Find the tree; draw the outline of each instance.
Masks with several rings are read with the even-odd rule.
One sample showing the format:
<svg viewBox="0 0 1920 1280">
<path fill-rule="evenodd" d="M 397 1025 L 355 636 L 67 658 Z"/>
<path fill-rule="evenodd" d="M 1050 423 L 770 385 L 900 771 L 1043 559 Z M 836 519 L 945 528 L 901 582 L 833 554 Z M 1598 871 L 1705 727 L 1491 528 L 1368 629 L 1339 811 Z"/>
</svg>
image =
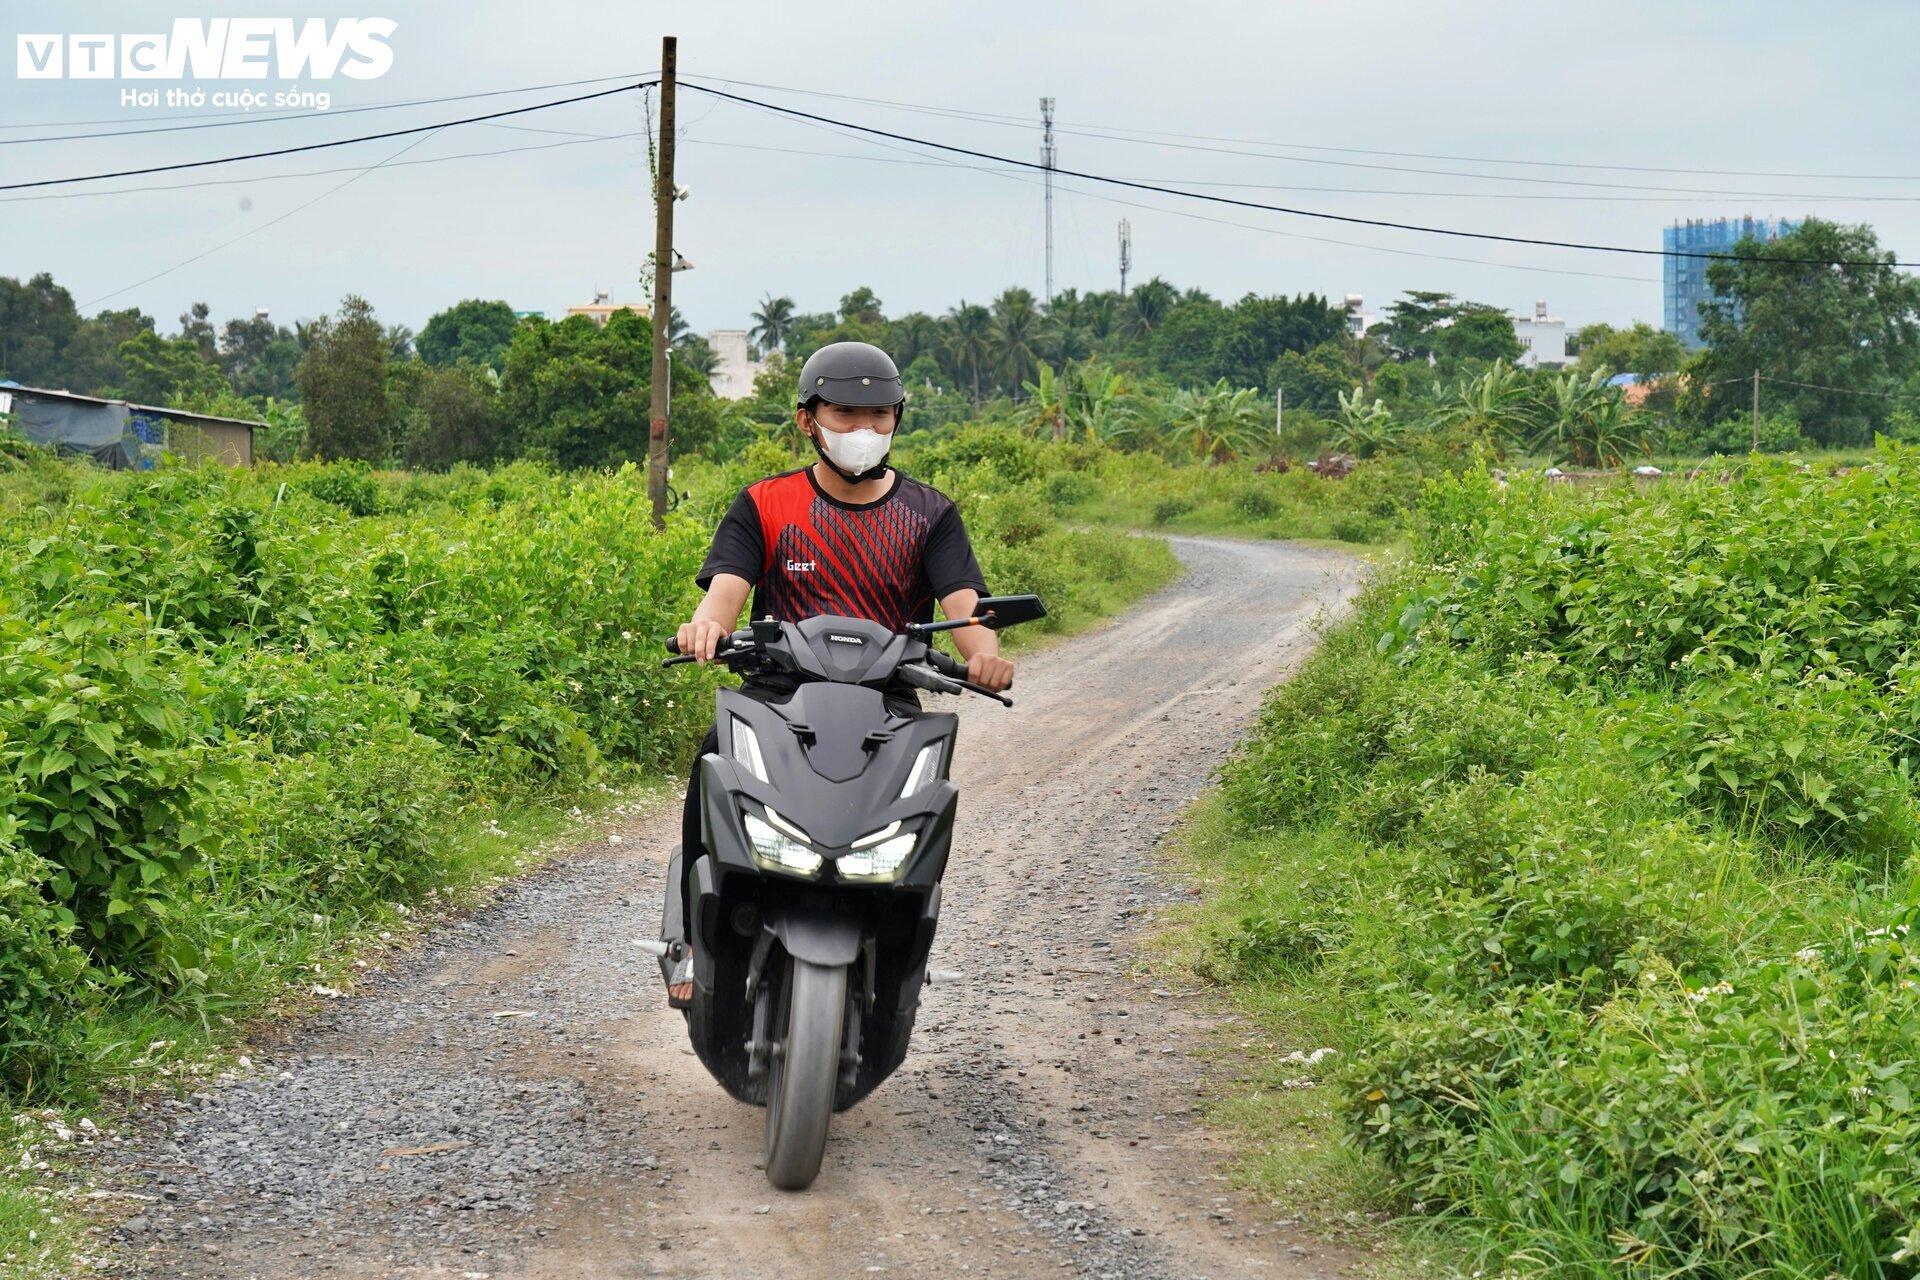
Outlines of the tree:
<svg viewBox="0 0 1920 1280">
<path fill-rule="evenodd" d="M 309 429 L 306 452 L 323 459 L 358 459 L 371 462 L 383 461 L 389 456 L 396 423 L 396 408 L 388 386 L 389 337 L 366 300 L 356 295 L 347 295 L 337 316 L 314 324 L 310 345 L 295 375 Z"/>
<path fill-rule="evenodd" d="M 1763 377 L 1764 408 L 1791 413 L 1814 441 L 1828 445 L 1862 443 L 1883 426 L 1896 402 L 1888 398 L 1920 369 L 1920 281 L 1894 267 L 1895 254 L 1881 249 L 1872 228 L 1808 218 L 1796 231 L 1771 242 L 1744 241 L 1735 247 L 1736 259 L 1710 263 L 1706 274 L 1716 298 L 1701 305 L 1701 334 L 1707 344 L 1694 385 L 1707 387 L 1703 406 L 1710 421 L 1751 410 L 1744 390 L 1756 369 Z M 1864 263 L 1858 266 L 1818 265 L 1818 261 Z M 1815 264 L 1786 262 L 1781 259 L 1815 259 Z M 1715 385 L 1739 379 L 1742 386 Z"/>
<path fill-rule="evenodd" d="M 1443 371 L 1456 369 L 1466 363 L 1511 362 L 1518 360 L 1524 349 L 1515 332 L 1512 320 L 1503 309 L 1472 303 L 1460 303 L 1454 309 L 1450 323 L 1436 328 L 1430 337 L 1434 358 Z"/>
<path fill-rule="evenodd" d="M 862 284 L 840 298 L 839 316 L 843 322 L 867 325 L 876 325 L 884 322 L 881 302 L 874 290 Z"/>
<path fill-rule="evenodd" d="M 207 361 L 214 361 L 217 356 L 217 334 L 210 320 L 210 307 L 205 301 L 199 301 L 192 304 L 189 310 L 179 316 L 180 336 L 191 341 Z"/>
<path fill-rule="evenodd" d="M 428 364 L 442 366 L 465 362 L 500 369 L 506 348 L 518 323 L 511 306 L 506 301 L 466 299 L 430 317 L 418 338 L 416 345 L 420 358 Z"/>
<path fill-rule="evenodd" d="M 460 462 L 484 462 L 496 457 L 500 446 L 497 395 L 491 374 L 484 365 L 466 363 L 447 366 L 426 365 L 417 384 L 402 456 L 409 467 L 442 471 Z"/>
<path fill-rule="evenodd" d="M 1184 443 L 1196 461 L 1225 462 L 1258 450 L 1272 423 L 1258 394 L 1253 388 L 1232 389 L 1224 379 L 1206 390 L 1180 389 L 1172 398 L 1169 431 L 1174 441 Z"/>
<path fill-rule="evenodd" d="M 980 380 L 992 363 L 994 351 L 994 324 L 991 312 L 984 306 L 963 301 L 949 314 L 947 351 L 950 371 L 956 383 L 965 382 L 970 388 L 973 401 L 977 404 L 981 395 Z"/>
<path fill-rule="evenodd" d="M 294 332 L 273 324 L 264 314 L 245 319 L 231 319 L 221 328 L 218 347 L 220 367 L 238 395 L 250 398 L 290 399 L 297 394 L 294 379 L 301 353 Z"/>
<path fill-rule="evenodd" d="M 1626 452 L 1645 449 L 1638 437 L 1621 388 L 1607 384 L 1608 372 L 1603 365 L 1583 375 L 1570 372 L 1547 380 L 1532 410 L 1536 430 L 1529 447 L 1558 461 L 1570 461 L 1577 466 L 1617 466 Z"/>
<path fill-rule="evenodd" d="M 1205 386 L 1221 378 L 1216 361 L 1216 353 L 1228 325 L 1228 317 L 1221 307 L 1209 299 L 1205 301 L 1182 300 L 1173 307 L 1153 331 L 1148 344 L 1148 351 L 1154 366 L 1177 385 L 1192 387 Z"/>
<path fill-rule="evenodd" d="M 187 407 L 186 401 L 232 396 L 231 388 L 215 363 L 205 356 L 194 338 L 184 334 L 164 339 L 150 330 L 142 330 L 121 346 L 119 354 L 124 376 L 116 390 L 120 397 L 134 402 L 164 407 Z"/>
<path fill-rule="evenodd" d="M 1275 296 L 1265 297 L 1249 293 L 1228 311 L 1215 340 L 1211 372 L 1237 385 L 1274 389 L 1268 375 L 1277 357 L 1286 352 L 1301 353 L 1341 338 L 1345 330 L 1344 316 L 1318 295 L 1308 294 L 1290 298 Z M 1331 407 L 1331 399 L 1322 407 Z"/>
<path fill-rule="evenodd" d="M 760 309 L 753 314 L 754 323 L 748 336 L 761 352 L 785 351 L 792 334 L 794 303 L 790 297 L 775 297 L 768 295 L 763 300 Z"/>
<path fill-rule="evenodd" d="M 1433 355 L 1432 337 L 1439 323 L 1453 315 L 1457 304 L 1451 292 L 1411 291 L 1386 308 L 1386 321 L 1376 331 L 1401 360 L 1429 360 Z"/>
<path fill-rule="evenodd" d="M 652 339 L 650 319 L 632 312 L 616 312 L 602 328 L 583 316 L 570 317 L 557 324 L 525 323 L 518 327 L 506 353 L 499 406 L 508 456 L 532 457 L 563 468 L 608 467 L 646 458 L 648 445 Z M 725 424 L 705 375 L 688 364 L 684 351 L 671 351 L 673 448 L 678 455 L 709 445 Z"/>
<path fill-rule="evenodd" d="M 1361 380 L 1342 346 L 1336 342 L 1324 342 L 1306 353 L 1290 350 L 1281 352 L 1263 378 L 1264 385 L 1283 391 L 1286 405 L 1298 408 L 1331 411 L 1337 408 L 1341 394 Z"/>
<path fill-rule="evenodd" d="M 1582 374 L 1605 368 L 1609 376 L 1628 372 L 1647 378 L 1678 372 L 1686 355 L 1677 335 L 1657 329 L 1642 320 L 1628 329 L 1617 329 L 1605 322 L 1584 326 L 1575 336 L 1578 369 Z"/>
<path fill-rule="evenodd" d="M 1037 376 L 1040 363 L 1041 320 L 1033 294 L 1025 288 L 1013 287 L 1005 291 L 992 305 L 994 354 L 991 365 L 1009 389 L 1020 387 L 1024 382 Z"/>
<path fill-rule="evenodd" d="M 55 388 L 66 387 L 64 355 L 82 323 L 69 291 L 55 283 L 50 273 L 40 272 L 23 284 L 14 278 L 0 278 L 0 374 L 26 385 Z"/>
<path fill-rule="evenodd" d="M 1135 340 L 1144 340 L 1153 334 L 1178 302 L 1180 296 L 1174 286 L 1160 277 L 1156 276 L 1134 287 L 1128 296 L 1121 320 L 1121 331 L 1128 337 Z"/>
</svg>

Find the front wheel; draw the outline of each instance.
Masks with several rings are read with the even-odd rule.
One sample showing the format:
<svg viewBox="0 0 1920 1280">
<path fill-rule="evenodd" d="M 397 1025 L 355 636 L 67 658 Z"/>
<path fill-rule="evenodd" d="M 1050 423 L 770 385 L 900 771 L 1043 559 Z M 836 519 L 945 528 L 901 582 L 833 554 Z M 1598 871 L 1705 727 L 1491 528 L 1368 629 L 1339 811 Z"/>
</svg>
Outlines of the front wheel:
<svg viewBox="0 0 1920 1280">
<path fill-rule="evenodd" d="M 766 1176 L 775 1187 L 788 1190 L 804 1189 L 813 1182 L 821 1166 L 838 1081 L 848 982 L 846 966 L 820 966 L 788 958 L 783 1032 L 779 1037 L 769 1078 L 765 1140 Z"/>
</svg>

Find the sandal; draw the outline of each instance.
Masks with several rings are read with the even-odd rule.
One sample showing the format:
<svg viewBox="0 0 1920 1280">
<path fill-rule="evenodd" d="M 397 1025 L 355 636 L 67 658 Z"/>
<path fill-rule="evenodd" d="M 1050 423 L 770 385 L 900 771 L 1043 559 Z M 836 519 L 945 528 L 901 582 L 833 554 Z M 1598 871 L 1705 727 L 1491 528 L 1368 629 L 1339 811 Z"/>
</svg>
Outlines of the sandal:
<svg viewBox="0 0 1920 1280">
<path fill-rule="evenodd" d="M 692 949 L 686 946 L 674 966 L 667 987 L 669 1008 L 682 1010 L 690 1009 L 694 993 Z"/>
</svg>

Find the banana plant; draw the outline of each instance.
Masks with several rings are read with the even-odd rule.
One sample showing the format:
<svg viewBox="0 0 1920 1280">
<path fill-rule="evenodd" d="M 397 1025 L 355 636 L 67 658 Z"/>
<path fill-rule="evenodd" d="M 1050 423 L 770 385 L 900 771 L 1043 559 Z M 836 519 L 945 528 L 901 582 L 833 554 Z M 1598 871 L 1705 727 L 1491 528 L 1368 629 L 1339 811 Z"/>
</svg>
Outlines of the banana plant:
<svg viewBox="0 0 1920 1280">
<path fill-rule="evenodd" d="M 1391 447 L 1402 429 L 1381 399 L 1366 401 L 1362 387 L 1355 386 L 1351 393 L 1337 393 L 1338 407 L 1335 426 L 1329 442 L 1337 450 L 1361 457 L 1371 457 Z"/>
<path fill-rule="evenodd" d="M 1264 397 L 1251 388 L 1232 389 L 1225 378 L 1203 392 L 1183 388 L 1172 397 L 1169 430 L 1172 440 L 1184 444 L 1196 460 L 1216 463 L 1230 461 L 1258 450 L 1267 425 Z"/>
</svg>

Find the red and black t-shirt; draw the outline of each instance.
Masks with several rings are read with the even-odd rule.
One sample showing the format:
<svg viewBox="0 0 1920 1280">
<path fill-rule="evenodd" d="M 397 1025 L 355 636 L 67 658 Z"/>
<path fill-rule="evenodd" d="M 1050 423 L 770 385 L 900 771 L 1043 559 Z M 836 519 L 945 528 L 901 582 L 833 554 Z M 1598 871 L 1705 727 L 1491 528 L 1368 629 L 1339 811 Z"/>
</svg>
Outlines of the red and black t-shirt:
<svg viewBox="0 0 1920 1280">
<path fill-rule="evenodd" d="M 883 497 L 864 504 L 846 503 L 826 494 L 808 467 L 756 481 L 739 494 L 717 527 L 710 551 L 696 578 L 704 590 L 718 572 L 734 573 L 755 585 L 752 617 L 794 622 L 825 614 L 868 619 L 897 632 L 908 622 L 931 622 L 934 600 L 967 586 L 986 594 L 985 582 L 955 504 L 944 495 L 896 470 L 894 484 Z"/>
</svg>

